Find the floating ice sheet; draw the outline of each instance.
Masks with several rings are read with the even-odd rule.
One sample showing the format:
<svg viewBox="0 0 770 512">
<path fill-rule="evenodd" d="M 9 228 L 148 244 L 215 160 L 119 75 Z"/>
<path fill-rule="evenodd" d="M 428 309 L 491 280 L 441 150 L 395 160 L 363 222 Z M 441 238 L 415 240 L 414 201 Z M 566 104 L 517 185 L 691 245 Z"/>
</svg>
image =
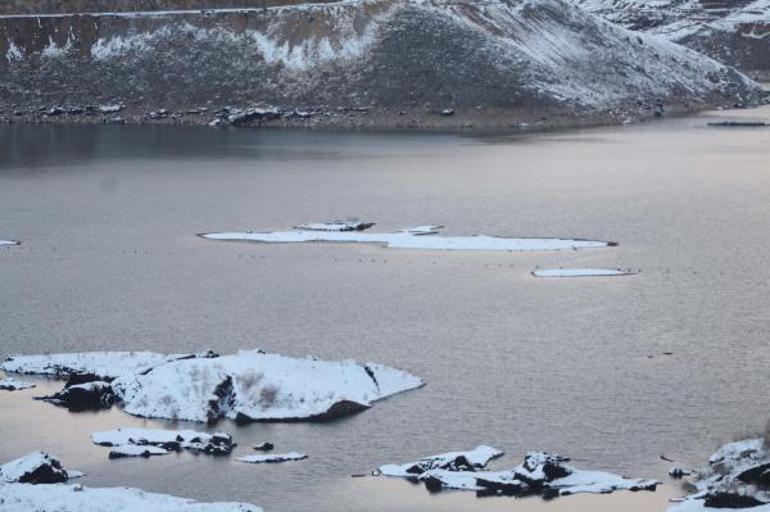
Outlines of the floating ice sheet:
<svg viewBox="0 0 770 512">
<path fill-rule="evenodd" d="M 251 455 L 237 458 L 238 461 L 242 462 L 255 464 L 260 463 L 277 463 L 291 461 L 298 461 L 307 458 L 306 454 L 295 452 L 290 452 L 288 453 L 280 454 L 258 455 Z"/>
<path fill-rule="evenodd" d="M 21 242 L 9 240 L 0 240 L 0 246 L 9 245 L 19 245 L 20 243 Z"/>
<path fill-rule="evenodd" d="M 0 379 L 0 390 L 13 391 L 35 388 L 35 384 L 18 380 L 11 378 L 6 378 L 4 379 Z"/>
<path fill-rule="evenodd" d="M 598 248 L 617 245 L 613 242 L 578 239 L 544 238 L 509 238 L 485 235 L 457 236 L 444 236 L 437 232 L 442 227 L 429 225 L 408 228 L 395 232 L 382 233 L 357 231 L 324 231 L 305 229 L 298 229 L 291 231 L 263 232 L 224 232 L 200 234 L 203 238 L 222 241 L 246 241 L 268 243 L 296 243 L 319 242 L 344 243 L 365 243 L 382 245 L 386 247 L 408 249 L 473 251 L 506 251 L 510 252 L 576 250 L 590 248 Z"/>
</svg>

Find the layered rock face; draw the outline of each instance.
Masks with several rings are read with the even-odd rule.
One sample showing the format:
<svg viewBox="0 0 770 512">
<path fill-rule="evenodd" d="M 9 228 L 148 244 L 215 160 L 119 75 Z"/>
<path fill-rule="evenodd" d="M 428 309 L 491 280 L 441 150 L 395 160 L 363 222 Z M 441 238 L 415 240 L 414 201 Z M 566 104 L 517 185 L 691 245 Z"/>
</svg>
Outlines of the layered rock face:
<svg viewBox="0 0 770 512">
<path fill-rule="evenodd" d="M 164 107 L 153 119 L 195 111 L 194 122 L 210 122 L 214 111 L 225 106 L 275 105 L 310 112 L 297 117 L 299 123 L 330 125 L 458 125 L 470 123 L 492 126 L 548 121 L 557 124 L 589 124 L 626 121 L 660 114 L 662 109 L 683 111 L 756 103 L 762 96 L 757 86 L 741 74 L 699 54 L 660 39 L 629 32 L 563 0 L 509 0 L 492 3 L 446 3 L 435 0 L 360 0 L 347 2 L 206 13 L 173 14 L 156 12 L 126 14 L 0 18 L 0 95 L 6 115 L 68 118 L 94 113 L 87 106 L 109 103 L 127 105 L 121 116 L 129 120 L 146 119 L 148 110 Z"/>
</svg>

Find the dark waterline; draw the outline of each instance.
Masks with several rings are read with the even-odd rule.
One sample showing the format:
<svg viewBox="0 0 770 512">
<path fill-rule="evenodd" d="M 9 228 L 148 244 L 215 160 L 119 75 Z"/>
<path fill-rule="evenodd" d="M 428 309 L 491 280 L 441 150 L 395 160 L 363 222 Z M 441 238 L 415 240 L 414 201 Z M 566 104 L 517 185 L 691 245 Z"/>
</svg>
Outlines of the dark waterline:
<svg viewBox="0 0 770 512">
<path fill-rule="evenodd" d="M 435 497 L 403 481 L 349 477 L 383 463 L 408 461 L 425 454 L 489 443 L 508 452 L 498 467 L 518 463 L 526 450 L 545 449 L 571 455 L 579 466 L 663 480 L 669 465 L 658 457 L 663 452 L 683 465 L 700 465 L 716 444 L 762 428 L 768 418 L 770 377 L 766 302 L 770 270 L 763 260 L 770 249 L 770 135 L 764 130 L 719 130 L 705 127 L 706 120 L 767 118 L 766 110 L 714 114 L 645 125 L 507 138 L 474 139 L 448 135 L 298 133 L 126 127 L 0 126 L 0 238 L 22 239 L 24 246 L 0 248 L 0 353 L 136 349 L 163 351 L 262 349 L 289 354 L 376 361 L 407 369 L 429 381 L 425 388 L 383 401 L 365 413 L 329 424 L 217 425 L 237 437 L 243 455 L 253 443 L 269 440 L 280 450 L 309 453 L 307 461 L 260 467 L 187 454 L 143 461 L 108 461 L 106 450 L 89 444 L 91 431 L 128 425 L 172 426 L 168 423 L 131 418 L 119 412 L 75 415 L 29 398 L 50 388 L 0 394 L 0 461 L 37 449 L 51 450 L 69 466 L 87 471 L 86 485 L 127 485 L 201 499 L 250 501 L 271 510 L 556 510 L 662 510 L 675 487 L 653 494 L 566 498 L 555 503 L 485 499 L 450 492 Z M 620 241 L 620 247 L 580 252 L 513 254 L 432 253 L 363 246 L 228 244 L 200 240 L 194 233 L 230 229 L 282 229 L 296 223 L 354 216 L 375 220 L 382 230 L 429 223 L 446 224 L 448 233 L 578 237 Z M 614 279 L 536 280 L 528 274 L 533 268 L 563 266 L 641 268 L 641 275 Z"/>
</svg>

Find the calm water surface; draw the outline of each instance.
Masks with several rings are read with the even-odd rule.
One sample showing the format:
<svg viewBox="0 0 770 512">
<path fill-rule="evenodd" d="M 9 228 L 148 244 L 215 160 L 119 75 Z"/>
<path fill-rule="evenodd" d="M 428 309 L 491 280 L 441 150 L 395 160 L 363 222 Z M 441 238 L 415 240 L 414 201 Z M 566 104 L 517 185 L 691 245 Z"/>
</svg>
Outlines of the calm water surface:
<svg viewBox="0 0 770 512">
<path fill-rule="evenodd" d="M 279 451 L 306 451 L 309 460 L 261 467 L 186 453 L 148 460 L 107 461 L 107 449 L 90 445 L 88 433 L 96 430 L 135 425 L 170 427 L 174 424 L 132 418 L 118 411 L 77 415 L 30 398 L 59 386 L 42 380 L 37 390 L 0 394 L 0 461 L 37 449 L 51 450 L 70 467 L 87 471 L 86 486 L 127 485 L 206 500 L 247 500 L 273 511 L 519 510 L 536 511 L 662 510 L 675 485 L 654 493 L 567 498 L 546 504 L 538 500 L 482 499 L 459 493 L 428 494 L 422 487 L 383 478 L 350 478 L 380 465 L 487 442 L 508 452 L 494 467 L 514 466 L 528 450 L 545 449 L 571 455 L 579 466 L 665 480 L 669 464 L 658 458 L 663 452 L 683 465 L 700 465 L 719 443 L 761 429 L 770 416 L 770 362 L 768 305 L 770 270 L 770 130 L 705 128 L 712 118 L 769 118 L 770 109 L 712 114 L 645 125 L 528 136 L 472 138 L 451 135 L 299 133 L 120 127 L 3 126 L 0 130 L 0 238 L 23 239 L 24 246 L 0 248 L 0 354 L 139 349 L 174 352 L 210 349 L 224 353 L 246 348 L 335 359 L 354 358 L 399 366 L 427 379 L 427 387 L 384 401 L 360 415 L 328 424 L 256 424 L 239 428 L 226 421 L 216 427 L 234 434 L 244 455 L 253 443 L 272 440 Z M 580 252 L 511 254 L 437 253 L 354 245 L 269 245 L 209 242 L 196 237 L 197 232 L 236 229 L 282 229 L 298 222 L 350 217 L 374 219 L 383 230 L 430 223 L 446 224 L 448 233 L 578 237 L 619 241 L 620 247 Z M 642 270 L 639 276 L 609 279 L 537 280 L 528 273 L 537 267 L 628 267 Z"/>
</svg>

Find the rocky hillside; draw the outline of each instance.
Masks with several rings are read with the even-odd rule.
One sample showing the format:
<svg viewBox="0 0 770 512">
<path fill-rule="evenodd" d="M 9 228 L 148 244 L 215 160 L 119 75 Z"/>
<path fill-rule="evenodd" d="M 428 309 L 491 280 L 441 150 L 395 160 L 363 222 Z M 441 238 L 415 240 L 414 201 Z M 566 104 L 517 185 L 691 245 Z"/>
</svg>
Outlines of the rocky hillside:
<svg viewBox="0 0 770 512">
<path fill-rule="evenodd" d="M 314 4 L 226 12 L 142 13 L 74 16 L 0 17 L 0 108 L 8 119 L 83 120 L 119 117 L 123 120 L 175 120 L 179 122 L 270 122 L 341 126 L 510 126 L 521 122 L 551 126 L 623 122 L 670 112 L 756 103 L 762 96 L 758 86 L 739 73 L 697 53 L 657 37 L 630 32 L 564 0 L 512 0 L 478 3 L 446 3 L 435 0 L 359 0 L 322 5 Z"/>
<path fill-rule="evenodd" d="M 640 30 L 660 35 L 709 55 L 729 65 L 735 66 L 761 77 L 770 78 L 770 0 L 572 0 L 579 6 L 633 30 Z"/>
</svg>

